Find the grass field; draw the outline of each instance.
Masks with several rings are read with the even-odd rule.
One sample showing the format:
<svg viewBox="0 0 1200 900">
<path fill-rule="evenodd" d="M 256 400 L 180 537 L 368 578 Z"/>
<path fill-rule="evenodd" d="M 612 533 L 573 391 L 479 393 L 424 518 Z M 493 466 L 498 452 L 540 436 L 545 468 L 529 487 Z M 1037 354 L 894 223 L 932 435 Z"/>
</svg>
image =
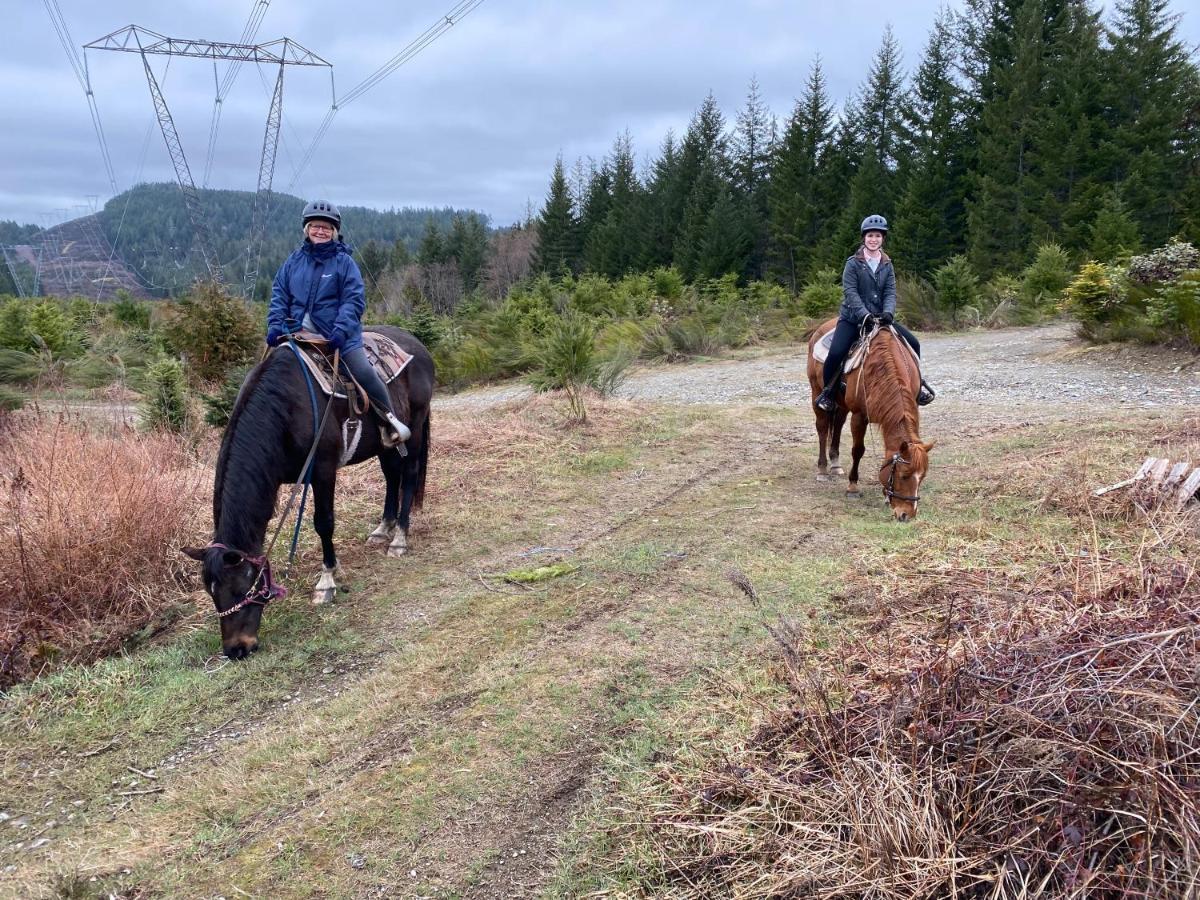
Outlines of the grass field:
<svg viewBox="0 0 1200 900">
<path fill-rule="evenodd" d="M 960 438 L 942 427 L 916 524 L 893 523 L 879 493 L 848 501 L 838 485 L 815 482 L 815 447 L 807 415 L 779 407 L 676 407 L 594 400 L 586 427 L 566 427 L 563 401 L 543 398 L 476 413 L 442 412 L 435 421 L 430 491 L 413 528 L 410 556 L 395 562 L 364 546 L 382 495 L 376 470 L 345 470 L 339 489 L 339 545 L 349 586 L 332 608 L 306 606 L 307 583 L 297 574 L 290 599 L 266 611 L 261 652 L 245 663 L 226 664 L 202 593 L 183 622 L 135 651 L 88 667 L 69 667 L 9 692 L 0 707 L 0 894 L 24 897 L 395 897 L 638 896 L 657 892 L 664 866 L 642 830 L 665 780 L 685 778 L 730 751 L 787 700 L 777 635 L 782 622 L 801 623 L 812 654 L 826 652 L 860 628 L 863 585 L 877 585 L 882 599 L 909 579 L 1028 573 L 1078 560 L 1082 553 L 1134 562 L 1148 542 L 1171 554 L 1151 520 L 1133 515 L 1097 516 L 1084 499 L 1088 489 L 1123 478 L 1153 449 L 1200 456 L 1200 421 L 1128 412 L 1119 419 L 1045 425 L 993 424 Z M 320 560 L 309 530 L 299 570 L 314 574 Z M 878 438 L 868 438 L 867 472 L 874 473 Z M 757 604 L 736 583 L 738 574 L 753 586 Z"/>
</svg>

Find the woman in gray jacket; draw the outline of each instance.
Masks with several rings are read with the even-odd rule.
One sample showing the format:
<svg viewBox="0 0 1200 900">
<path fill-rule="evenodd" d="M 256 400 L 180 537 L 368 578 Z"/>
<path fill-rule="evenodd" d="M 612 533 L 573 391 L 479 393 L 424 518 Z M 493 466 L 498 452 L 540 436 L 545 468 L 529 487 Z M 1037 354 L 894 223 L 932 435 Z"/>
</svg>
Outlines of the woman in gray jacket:
<svg viewBox="0 0 1200 900">
<path fill-rule="evenodd" d="M 920 356 L 920 343 L 910 331 L 895 320 L 896 282 L 894 269 L 890 257 L 881 250 L 888 227 L 886 219 L 879 215 L 868 215 L 860 225 L 863 245 L 846 262 L 842 276 L 843 298 L 837 323 L 823 370 L 823 389 L 814 402 L 820 409 L 832 413 L 837 406 L 837 387 L 841 381 L 841 370 L 851 348 L 862 332 L 874 325 L 892 326 Z M 922 377 L 917 403 L 923 406 L 931 402 L 936 395 Z"/>
</svg>

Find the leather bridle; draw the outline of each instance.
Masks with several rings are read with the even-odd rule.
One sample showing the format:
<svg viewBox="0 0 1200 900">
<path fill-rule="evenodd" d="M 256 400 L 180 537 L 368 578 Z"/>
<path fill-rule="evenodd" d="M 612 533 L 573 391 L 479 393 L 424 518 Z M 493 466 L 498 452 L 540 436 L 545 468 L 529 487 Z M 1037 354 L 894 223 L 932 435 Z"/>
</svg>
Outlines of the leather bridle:
<svg viewBox="0 0 1200 900">
<path fill-rule="evenodd" d="M 884 464 L 889 470 L 888 479 L 883 491 L 889 500 L 896 499 L 915 503 L 919 501 L 920 496 L 907 496 L 896 493 L 894 489 L 895 483 L 896 468 L 898 464 L 911 465 L 910 461 L 903 458 L 899 452 L 896 452 L 888 462 Z"/>
<path fill-rule="evenodd" d="M 288 590 L 275 582 L 272 575 L 269 559 L 265 556 L 253 556 L 221 543 L 213 542 L 207 545 L 206 549 L 218 549 L 239 554 L 243 561 L 258 567 L 258 574 L 243 599 L 226 610 L 217 612 L 217 618 L 223 618 L 229 616 L 249 605 L 265 606 L 273 599 L 285 596 Z"/>
</svg>

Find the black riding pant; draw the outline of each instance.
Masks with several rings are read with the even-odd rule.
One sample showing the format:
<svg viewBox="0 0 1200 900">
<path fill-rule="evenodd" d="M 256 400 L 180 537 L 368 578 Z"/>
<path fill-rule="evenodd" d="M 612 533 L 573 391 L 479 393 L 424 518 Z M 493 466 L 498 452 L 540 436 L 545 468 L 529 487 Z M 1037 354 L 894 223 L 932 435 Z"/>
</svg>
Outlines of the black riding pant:
<svg viewBox="0 0 1200 900">
<path fill-rule="evenodd" d="M 839 318 L 832 339 L 830 349 L 823 368 L 823 385 L 827 386 L 834 383 L 834 379 L 838 378 L 850 349 L 858 338 L 860 331 L 858 325 Z M 898 322 L 893 322 L 892 326 L 909 344 L 919 357 L 921 352 L 919 341 L 912 332 Z"/>
<path fill-rule="evenodd" d="M 389 393 L 381 378 L 371 364 L 364 348 L 358 347 L 341 355 L 341 362 L 357 382 L 361 385 L 368 395 L 371 403 L 382 419 L 383 413 L 394 413 Z"/>
</svg>

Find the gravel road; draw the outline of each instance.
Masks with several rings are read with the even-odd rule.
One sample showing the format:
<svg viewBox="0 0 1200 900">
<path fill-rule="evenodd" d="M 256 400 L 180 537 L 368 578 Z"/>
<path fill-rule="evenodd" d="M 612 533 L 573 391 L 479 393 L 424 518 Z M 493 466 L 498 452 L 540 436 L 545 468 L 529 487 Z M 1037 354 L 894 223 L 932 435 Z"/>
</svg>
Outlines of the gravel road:
<svg viewBox="0 0 1200 900">
<path fill-rule="evenodd" d="M 1071 324 L 1057 323 L 1041 326 L 921 336 L 927 379 L 939 391 L 939 398 L 924 415 L 949 419 L 968 414 L 998 420 L 1041 421 L 1052 419 L 1085 419 L 1115 408 L 1144 409 L 1185 406 L 1200 413 L 1200 356 L 1172 350 L 1126 346 L 1090 346 L 1076 338 Z M 810 398 L 802 346 L 718 361 L 641 367 L 633 371 L 617 394 L 626 398 L 671 403 L 756 403 L 806 407 Z M 446 409 L 484 408 L 530 394 L 529 388 L 517 381 L 440 398 L 434 405 Z"/>
</svg>

